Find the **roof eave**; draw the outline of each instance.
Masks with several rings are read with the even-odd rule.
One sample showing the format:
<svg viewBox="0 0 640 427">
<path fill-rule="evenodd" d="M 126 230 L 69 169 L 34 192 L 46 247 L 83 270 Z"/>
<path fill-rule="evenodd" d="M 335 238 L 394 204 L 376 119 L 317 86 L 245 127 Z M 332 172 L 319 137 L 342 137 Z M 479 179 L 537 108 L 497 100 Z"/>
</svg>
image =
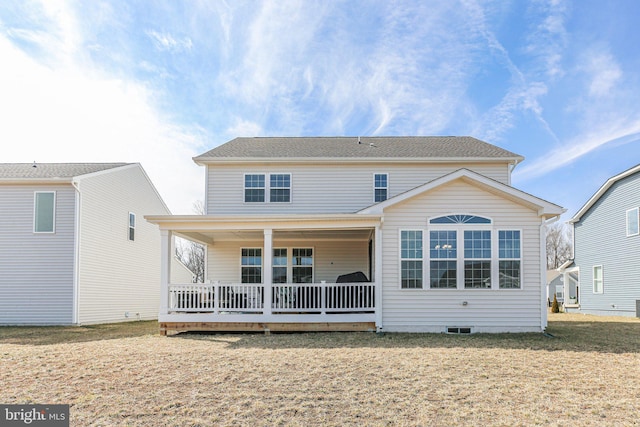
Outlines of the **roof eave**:
<svg viewBox="0 0 640 427">
<path fill-rule="evenodd" d="M 7 185 L 41 185 L 48 184 L 46 185 L 61 184 L 71 184 L 73 180 L 73 177 L 47 178 L 42 178 L 0 178 L 0 184 Z"/>
<path fill-rule="evenodd" d="M 515 157 L 194 157 L 192 161 L 201 166 L 221 163 L 228 164 L 253 163 L 363 163 L 496 163 L 517 164 L 525 158 L 521 156 Z"/>
</svg>

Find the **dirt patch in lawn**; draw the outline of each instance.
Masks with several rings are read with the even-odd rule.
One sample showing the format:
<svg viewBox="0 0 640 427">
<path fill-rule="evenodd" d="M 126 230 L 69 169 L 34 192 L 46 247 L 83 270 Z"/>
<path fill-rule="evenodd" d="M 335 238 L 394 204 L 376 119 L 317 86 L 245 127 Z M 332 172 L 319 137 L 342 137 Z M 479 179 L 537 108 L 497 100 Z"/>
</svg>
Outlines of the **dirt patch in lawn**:
<svg viewBox="0 0 640 427">
<path fill-rule="evenodd" d="M 0 403 L 67 403 L 71 405 L 71 425 L 194 426 L 227 425 L 535 425 L 638 425 L 640 410 L 640 320 L 563 314 L 550 316 L 549 337 L 539 334 L 510 334 L 459 336 L 428 334 L 323 333 L 309 334 L 182 334 L 171 337 L 160 337 L 154 322 L 99 326 L 80 333 L 77 328 L 0 328 Z"/>
</svg>

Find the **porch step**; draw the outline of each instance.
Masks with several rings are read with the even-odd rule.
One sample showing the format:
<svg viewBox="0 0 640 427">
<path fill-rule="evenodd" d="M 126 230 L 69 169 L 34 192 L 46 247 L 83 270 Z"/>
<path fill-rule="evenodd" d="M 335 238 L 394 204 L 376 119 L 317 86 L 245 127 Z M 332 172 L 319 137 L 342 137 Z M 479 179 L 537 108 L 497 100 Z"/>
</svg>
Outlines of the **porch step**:
<svg viewBox="0 0 640 427">
<path fill-rule="evenodd" d="M 367 332 L 375 332 L 375 322 L 371 322 L 315 323 L 272 323 L 238 322 L 234 323 L 224 322 L 159 322 L 160 334 L 164 336 L 180 332 L 199 331 L 224 332 L 263 332 L 267 333 L 276 332 Z"/>
</svg>

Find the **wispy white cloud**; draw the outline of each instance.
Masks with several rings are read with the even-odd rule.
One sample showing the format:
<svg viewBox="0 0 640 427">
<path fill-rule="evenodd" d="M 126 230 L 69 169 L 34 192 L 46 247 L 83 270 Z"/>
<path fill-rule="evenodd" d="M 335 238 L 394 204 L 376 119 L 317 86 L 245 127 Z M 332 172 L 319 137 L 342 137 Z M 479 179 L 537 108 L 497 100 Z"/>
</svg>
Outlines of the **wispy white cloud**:
<svg viewBox="0 0 640 427">
<path fill-rule="evenodd" d="M 614 58 L 609 52 L 603 51 L 599 51 L 592 54 L 589 54 L 585 60 L 585 64 L 584 69 L 588 75 L 589 81 L 588 87 L 590 96 L 595 97 L 601 97 L 609 95 L 616 84 L 622 77 L 622 71 Z"/>
<path fill-rule="evenodd" d="M 473 0 L 464 1 L 475 29 L 486 41 L 487 47 L 496 59 L 510 73 L 510 86 L 499 104 L 488 110 L 478 122 L 473 133 L 481 138 L 491 141 L 499 141 L 505 133 L 514 127 L 517 119 L 521 113 L 530 113 L 534 117 L 553 139 L 558 139 L 544 117 L 543 112 L 539 99 L 547 94 L 547 87 L 544 82 L 527 77 L 513 61 L 509 52 L 498 39 L 487 23 L 484 10 L 479 3 Z"/>
<path fill-rule="evenodd" d="M 565 72 L 563 65 L 564 52 L 566 48 L 567 38 L 566 22 L 568 18 L 569 10 L 569 6 L 565 0 L 537 0 L 531 5 L 529 13 L 533 16 L 541 16 L 542 20 L 532 20 L 534 28 L 528 35 L 527 40 L 528 44 L 525 49 L 527 53 L 535 58 L 539 61 L 545 74 L 552 79 L 555 80 L 564 76 Z"/>
<path fill-rule="evenodd" d="M 161 51 L 168 51 L 174 53 L 191 51 L 193 45 L 192 41 L 189 37 L 175 38 L 172 34 L 165 32 L 160 32 L 153 30 L 144 31 L 150 38 L 156 48 Z"/>
<path fill-rule="evenodd" d="M 633 143 L 638 144 L 640 141 L 640 119 L 629 123 L 610 123 L 607 127 L 579 137 L 572 140 L 553 150 L 523 167 L 516 169 L 515 176 L 521 182 L 545 175 L 557 170 L 562 167 L 573 163 L 582 157 L 602 148 L 617 146 Z"/>
<path fill-rule="evenodd" d="M 112 161 L 141 162 L 172 210 L 178 212 L 190 212 L 193 201 L 202 198 L 200 191 L 201 174 L 198 167 L 190 161 L 199 146 L 200 134 L 173 124 L 154 107 L 155 95 L 147 86 L 136 81 L 108 75 L 102 70 L 98 70 L 75 54 L 74 46 L 82 44 L 81 32 L 74 28 L 76 21 L 72 11 L 43 12 L 51 22 L 45 32 L 54 36 L 32 39 L 42 51 L 55 51 L 55 58 L 48 57 L 43 65 L 38 56 L 30 56 L 15 45 L 12 39 L 0 34 L 0 56 L 5 64 L 0 69 L 0 110 L 3 124 L 0 128 L 0 140 L 7 142 L 3 145 L 3 162 L 107 162 Z"/>
</svg>

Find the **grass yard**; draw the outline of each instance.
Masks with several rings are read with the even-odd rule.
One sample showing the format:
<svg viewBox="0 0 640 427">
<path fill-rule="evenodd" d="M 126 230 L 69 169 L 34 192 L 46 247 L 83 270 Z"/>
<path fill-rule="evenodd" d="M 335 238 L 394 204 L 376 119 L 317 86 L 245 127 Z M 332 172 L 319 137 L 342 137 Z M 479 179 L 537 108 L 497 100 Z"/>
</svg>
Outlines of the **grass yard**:
<svg viewBox="0 0 640 427">
<path fill-rule="evenodd" d="M 306 334 L 213 334 L 183 334 L 170 337 L 159 337 L 157 322 L 144 322 L 88 327 L 0 327 L 0 403 L 58 403 L 71 404 L 71 426 L 177 426 L 370 425 L 381 426 L 520 425 L 627 426 L 640 425 L 640 319 L 608 318 L 570 314 L 550 314 L 549 337 L 538 334 L 511 334 L 460 336 L 427 334 L 323 333 Z"/>
</svg>

